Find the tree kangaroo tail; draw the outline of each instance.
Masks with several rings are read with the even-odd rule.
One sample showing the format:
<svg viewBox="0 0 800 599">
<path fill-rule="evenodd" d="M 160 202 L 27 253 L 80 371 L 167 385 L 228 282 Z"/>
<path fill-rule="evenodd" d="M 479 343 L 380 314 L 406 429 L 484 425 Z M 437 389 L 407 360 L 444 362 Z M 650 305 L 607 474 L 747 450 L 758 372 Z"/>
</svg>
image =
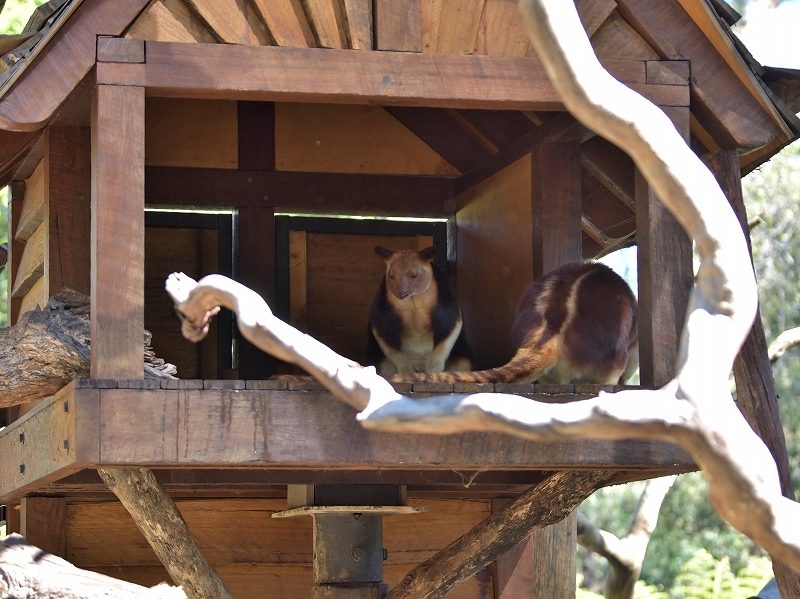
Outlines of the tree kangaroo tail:
<svg viewBox="0 0 800 599">
<path fill-rule="evenodd" d="M 431 382 L 454 383 L 458 382 L 471 383 L 508 383 L 513 382 L 522 383 L 531 382 L 537 379 L 556 363 L 558 355 L 554 339 L 537 347 L 533 348 L 526 346 L 519 348 L 515 355 L 508 363 L 503 366 L 481 371 L 399 374 L 388 377 L 391 382 Z"/>
</svg>

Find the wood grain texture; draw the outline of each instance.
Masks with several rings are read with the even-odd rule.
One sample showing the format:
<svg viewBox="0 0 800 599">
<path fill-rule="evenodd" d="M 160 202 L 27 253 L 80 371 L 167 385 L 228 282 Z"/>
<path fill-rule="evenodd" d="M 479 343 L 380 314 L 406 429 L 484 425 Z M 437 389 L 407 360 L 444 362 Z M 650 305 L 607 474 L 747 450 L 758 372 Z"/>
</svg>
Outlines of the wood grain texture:
<svg viewBox="0 0 800 599">
<path fill-rule="evenodd" d="M 422 28 L 421 17 L 425 4 L 431 0 L 408 0 L 401 2 L 393 0 L 373 0 L 374 17 L 375 49 L 387 51 L 416 52 L 422 52 Z"/>
<path fill-rule="evenodd" d="M 390 114 L 383 107 L 287 103 L 275 104 L 275 136 L 277 169 L 284 171 L 299 171 L 425 175 L 455 175 L 459 172 L 443 157 Z"/>
<path fill-rule="evenodd" d="M 38 129 L 53 116 L 60 105 L 90 70 L 95 63 L 97 35 L 119 36 L 145 7 L 148 0 L 102 0 L 81 5 L 38 55 L 36 68 L 27 71 L 4 96 L 0 109 L 0 125 L 4 129 L 19 131 L 30 131 Z M 45 88 L 48 93 L 39 93 Z"/>
<path fill-rule="evenodd" d="M 42 308 L 46 305 L 47 301 L 45 290 L 45 277 L 40 277 L 33 285 L 30 289 L 20 301 L 20 314 L 33 310 L 38 306 Z"/>
<path fill-rule="evenodd" d="M 526 56 L 530 48 L 530 43 L 518 5 L 514 0 L 485 0 L 477 31 L 475 53 L 497 56 Z"/>
<path fill-rule="evenodd" d="M 270 306 L 275 306 L 275 224 L 273 207 L 239 207 L 239 280 L 262 296 Z M 240 377 L 244 379 L 266 379 L 274 373 L 274 358 L 261 351 L 246 340 L 242 339 L 240 347 Z"/>
<path fill-rule="evenodd" d="M 300 331 L 307 332 L 308 328 L 307 309 L 308 300 L 307 288 L 308 275 L 307 270 L 306 231 L 289 230 L 289 298 L 290 302 L 289 323 Z"/>
<path fill-rule="evenodd" d="M 484 0 L 442 0 L 438 32 L 435 52 L 442 54 L 471 54 L 476 52 L 476 39 L 479 25 L 484 6 Z M 521 20 L 521 13 L 518 18 Z"/>
<path fill-rule="evenodd" d="M 237 206 L 263 207 L 267 203 L 286 209 L 292 209 L 407 216 L 447 216 L 454 213 L 453 179 L 416 175 L 410 176 L 392 175 L 249 171 L 163 167 L 147 167 L 145 184 L 148 204 L 195 206 L 230 206 L 233 197 Z"/>
<path fill-rule="evenodd" d="M 144 50 L 144 41 L 139 39 L 132 39 L 105 37 L 99 37 L 97 43 L 97 60 L 100 62 L 117 62 L 142 63 L 145 61 Z"/>
<path fill-rule="evenodd" d="M 170 166 L 182 166 L 236 169 L 238 164 L 238 130 L 237 103 L 232 101 L 208 100 L 191 100 L 167 98 L 147 98 L 145 105 L 146 114 L 145 159 L 147 165 Z M 196 123 L 203 123 L 204 127 L 198 127 Z"/>
<path fill-rule="evenodd" d="M 221 42 L 232 44 L 253 44 L 253 33 L 248 22 L 246 14 L 246 2 L 242 0 L 185 0 L 185 2 L 208 27 L 212 34 Z"/>
<path fill-rule="evenodd" d="M 42 222 L 30 236 L 25 244 L 20 261 L 15 274 L 13 286 L 11 292 L 11 298 L 22 298 L 44 274 L 45 255 L 47 242 L 47 226 Z"/>
<path fill-rule="evenodd" d="M 342 0 L 342 5 L 344 12 L 344 18 L 347 36 L 350 42 L 350 48 L 360 50 L 372 50 L 374 45 L 373 40 L 373 6 L 371 0 Z"/>
<path fill-rule="evenodd" d="M 46 208 L 46 198 L 49 185 L 48 172 L 44 158 L 38 164 L 33 172 L 25 182 L 25 189 L 19 217 L 19 222 L 14 232 L 13 238 L 25 242 L 44 220 Z"/>
<path fill-rule="evenodd" d="M 66 498 L 28 496 L 21 499 L 21 535 L 30 543 L 42 550 L 62 558 L 66 555 Z"/>
<path fill-rule="evenodd" d="M 690 82 L 690 65 L 688 61 L 646 61 L 647 83 L 653 83 L 671 85 L 688 85 Z"/>
<path fill-rule="evenodd" d="M 669 468 L 688 461 L 682 452 L 667 444 L 648 442 L 628 442 L 610 443 L 599 441 L 567 442 L 556 444 L 532 443 L 493 433 L 436 436 L 394 435 L 367 432 L 353 421 L 351 409 L 323 392 L 262 391 L 232 390 L 171 391 L 102 389 L 99 432 L 100 464 L 107 467 L 124 463 L 131 466 L 223 464 L 256 467 L 302 467 L 341 469 L 368 462 L 375 468 L 418 468 L 424 466 L 435 469 L 500 469 L 597 468 L 612 469 L 641 467 L 642 456 L 646 455 L 650 469 Z M 140 426 L 133 430 L 128 424 L 131 401 L 138 405 Z M 307 430 L 306 436 L 298 437 L 296 430 Z"/>
<path fill-rule="evenodd" d="M 510 504 L 500 509 L 438 554 L 418 566 L 397 586 L 387 595 L 387 599 L 402 599 L 420 596 L 439 599 L 462 581 L 490 563 L 524 539 L 532 532 L 563 520 L 588 496 L 611 480 L 611 474 L 602 472 L 559 472 L 540 484 L 527 491 Z M 569 596 L 565 592 L 549 596 L 564 599 Z M 569 582 L 574 597 L 575 573 Z M 549 575 L 558 579 L 563 573 L 552 571 Z M 550 590 L 556 590 L 556 584 L 549 580 Z M 569 558 L 574 564 L 574 551 Z"/>
<path fill-rule="evenodd" d="M 270 33 L 278 45 L 293 47 L 315 47 L 316 43 L 304 9 L 301 0 L 253 0 L 253 4 L 268 27 Z"/>
<path fill-rule="evenodd" d="M 597 30 L 609 17 L 613 13 L 617 6 L 616 0 L 576 0 L 575 3 L 584 28 L 590 38 Z"/>
<path fill-rule="evenodd" d="M 480 141 L 463 127 L 448 112 L 432 108 L 385 107 L 385 110 L 457 169 L 461 172 L 468 171 L 489 158 L 492 153 Z"/>
<path fill-rule="evenodd" d="M 458 283 L 457 294 L 462 310 L 467 338 L 473 348 L 475 368 L 492 367 L 506 363 L 516 350 L 511 333 L 519 299 L 526 286 L 532 281 L 530 153 L 466 191 L 457 198 L 460 208 L 456 216 L 458 252 L 456 258 L 457 279 Z M 486 293 L 487 289 L 497 290 L 491 294 Z"/>
<path fill-rule="evenodd" d="M 572 599 L 576 592 L 576 566 L 577 536 L 576 532 L 577 512 L 573 510 L 567 517 L 555 524 L 536 530 L 531 537 L 533 561 L 531 586 L 535 589 L 532 595 L 535 599 Z"/>
<path fill-rule="evenodd" d="M 49 172 L 48 215 L 48 250 L 46 254 L 45 271 L 47 283 L 46 295 L 60 291 L 65 286 L 86 295 L 90 294 L 90 282 L 91 176 L 91 136 L 89 128 L 50 126 L 45 135 L 45 150 Z"/>
<path fill-rule="evenodd" d="M 582 254 L 581 219 L 581 152 L 579 144 L 541 144 L 533 150 L 531 160 L 531 179 L 533 280 L 566 263 L 581 260 Z"/>
<path fill-rule="evenodd" d="M 597 136 L 581 145 L 582 157 L 582 166 L 593 176 L 609 191 L 617 197 L 624 205 L 633 211 L 635 204 L 634 163 L 623 151 L 601 137 Z"/>
<path fill-rule="evenodd" d="M 139 39 L 154 41 L 191 43 L 216 43 L 216 40 L 206 27 L 186 6 L 181 0 L 156 0 L 139 17 L 131 26 L 126 33 L 126 38 Z"/>
<path fill-rule="evenodd" d="M 659 60 L 659 55 L 619 13 L 614 11 L 603 23 L 592 36 L 591 41 L 596 54 L 601 60 Z"/>
<path fill-rule="evenodd" d="M 340 4 L 339 0 L 304 0 L 304 4 L 313 31 L 320 47 L 342 49 L 348 47 Z"/>
<path fill-rule="evenodd" d="M 659 388 L 675 376 L 675 367 L 680 338 L 693 281 L 691 241 L 681 226 L 656 196 L 637 169 L 636 174 L 636 214 L 639 285 L 638 299 L 639 305 L 640 379 L 642 385 L 648 388 Z M 689 134 L 688 108 L 681 113 L 670 114 L 673 122 L 686 139 Z"/>
<path fill-rule="evenodd" d="M 91 374 L 98 378 L 142 378 L 142 354 L 144 295 L 144 209 L 145 105 L 143 87 L 96 86 L 92 98 L 91 262 L 91 341 L 92 345 Z M 124 269 L 119 267 L 120 262 L 126 264 Z"/>
<path fill-rule="evenodd" d="M 699 104 L 706 108 L 702 112 L 701 122 L 721 145 L 726 141 L 735 145 L 723 149 L 752 148 L 764 145 L 783 134 L 782 129 L 730 67 L 698 26 L 678 3 L 654 3 L 643 0 L 619 0 L 619 10 L 625 18 L 649 43 L 663 57 L 670 60 L 690 60 L 692 65 L 692 91 Z"/>
<path fill-rule="evenodd" d="M 8 228 L 6 232 L 8 241 L 7 248 L 8 252 L 6 270 L 9 290 L 13 290 L 16 280 L 16 275 L 24 249 L 24 242 L 15 239 L 14 234 L 18 227 L 22 210 L 26 185 L 26 181 L 13 181 L 8 190 Z M 21 299 L 11 298 L 9 292 L 8 307 L 9 324 L 13 325 L 17 322 L 20 312 Z"/>
</svg>

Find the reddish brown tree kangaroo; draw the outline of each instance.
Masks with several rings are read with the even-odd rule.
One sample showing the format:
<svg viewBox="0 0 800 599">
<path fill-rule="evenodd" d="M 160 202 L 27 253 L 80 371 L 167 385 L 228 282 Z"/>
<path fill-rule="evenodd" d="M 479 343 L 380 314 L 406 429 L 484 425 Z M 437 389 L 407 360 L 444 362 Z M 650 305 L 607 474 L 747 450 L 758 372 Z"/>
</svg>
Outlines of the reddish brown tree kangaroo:
<svg viewBox="0 0 800 599">
<path fill-rule="evenodd" d="M 518 349 L 514 357 L 504 366 L 483 371 L 430 374 L 400 375 L 392 377 L 392 381 L 415 382 L 530 382 L 614 384 L 626 381 L 638 368 L 638 337 L 637 302 L 630 288 L 621 277 L 602 263 L 568 263 L 534 281 L 524 293 L 520 301 L 513 330 Z"/>
<path fill-rule="evenodd" d="M 367 363 L 376 366 L 381 375 L 388 376 L 398 373 L 432 373 L 457 370 L 468 371 L 472 369 L 470 350 L 463 331 L 461 312 L 446 276 L 433 262 L 435 251 L 433 247 L 418 251 L 394 251 L 378 246 L 374 249 L 386 262 L 386 272 L 370 313 L 368 332 Z"/>
</svg>

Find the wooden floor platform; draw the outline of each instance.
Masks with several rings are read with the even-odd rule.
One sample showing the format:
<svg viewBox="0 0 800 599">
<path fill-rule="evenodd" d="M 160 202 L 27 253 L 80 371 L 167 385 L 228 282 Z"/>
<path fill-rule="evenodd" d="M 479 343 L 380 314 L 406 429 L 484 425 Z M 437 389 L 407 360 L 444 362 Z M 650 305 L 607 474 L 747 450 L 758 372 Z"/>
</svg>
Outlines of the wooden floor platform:
<svg viewBox="0 0 800 599">
<path fill-rule="evenodd" d="M 663 442 L 637 441 L 612 442 L 602 441 L 533 442 L 498 433 L 472 433 L 448 435 L 390 434 L 364 430 L 355 420 L 355 412 L 312 381 L 77 380 L 0 432 L 0 454 L 5 457 L 0 479 L 0 502 L 13 502 L 30 493 L 66 496 L 101 495 L 108 492 L 93 469 L 100 467 L 153 467 L 169 492 L 176 496 L 285 497 L 285 484 L 405 484 L 412 497 L 489 497 L 516 493 L 541 480 L 543 472 L 564 469 L 599 469 L 619 471 L 619 482 L 697 469 L 688 455 L 677 447 Z M 428 384 L 399 389 L 412 396 L 479 391 L 514 392 L 540 401 L 565 402 L 593 397 L 600 386 L 490 385 L 452 387 Z"/>
</svg>

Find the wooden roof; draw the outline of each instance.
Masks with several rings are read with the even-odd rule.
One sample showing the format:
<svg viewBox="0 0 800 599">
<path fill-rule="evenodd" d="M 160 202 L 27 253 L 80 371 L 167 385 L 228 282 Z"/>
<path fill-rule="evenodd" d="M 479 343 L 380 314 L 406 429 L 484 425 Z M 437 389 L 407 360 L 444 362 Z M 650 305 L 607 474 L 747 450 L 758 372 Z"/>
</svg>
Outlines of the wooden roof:
<svg viewBox="0 0 800 599">
<path fill-rule="evenodd" d="M 47 123 L 88 124 L 89 92 L 95 80 L 128 76 L 111 64 L 91 75 L 96 62 L 119 60 L 114 52 L 130 52 L 131 45 L 97 44 L 98 35 L 147 41 L 146 75 L 135 83 L 146 85 L 149 95 L 219 98 L 214 73 L 225 72 L 230 99 L 269 99 L 380 105 L 460 173 L 455 194 L 518 157 L 545 124 L 561 136 L 572 127 L 553 119 L 562 108 L 533 52 L 514 0 L 50 0 L 34 12 L 20 45 L 1 58 L 7 70 L 0 75 L 0 173 L 9 181 L 38 138 Z M 687 105 L 686 82 L 691 93 L 691 143 L 697 152 L 738 149 L 745 171 L 761 163 L 800 134 L 800 122 L 791 110 L 800 94 L 797 73 L 762 69 L 729 30 L 734 14 L 719 0 L 575 0 L 596 53 L 615 76 L 662 105 Z M 632 162 L 604 140 L 584 135 L 583 168 L 585 255 L 596 255 L 633 234 Z M 604 202 L 613 195 L 622 202 Z"/>
</svg>

